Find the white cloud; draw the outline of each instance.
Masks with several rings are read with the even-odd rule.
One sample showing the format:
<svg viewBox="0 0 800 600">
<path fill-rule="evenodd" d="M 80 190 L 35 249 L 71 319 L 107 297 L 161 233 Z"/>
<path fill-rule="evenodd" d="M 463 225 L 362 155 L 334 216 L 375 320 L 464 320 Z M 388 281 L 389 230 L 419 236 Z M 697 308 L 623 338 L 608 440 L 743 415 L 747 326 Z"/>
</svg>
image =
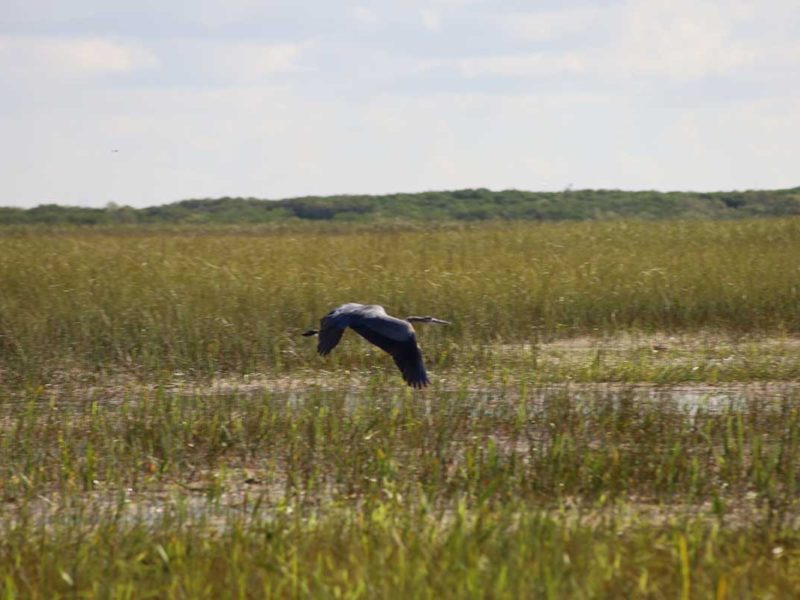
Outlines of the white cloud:
<svg viewBox="0 0 800 600">
<path fill-rule="evenodd" d="M 724 3 L 705 0 L 649 0 L 645 2 L 631 0 L 625 4 L 600 8 L 594 6 L 512 14 L 500 14 L 495 18 L 505 32 L 520 43 L 532 43 L 541 46 L 536 51 L 522 50 L 492 55 L 478 55 L 420 61 L 419 68 L 423 71 L 435 69 L 456 72 L 467 78 L 490 76 L 514 78 L 556 74 L 591 75 L 609 78 L 656 78 L 663 82 L 686 82 L 713 75 L 751 74 L 760 69 L 784 69 L 800 68 L 800 44 L 790 39 L 741 36 L 740 29 L 749 25 L 757 12 L 751 2 Z M 580 33 L 580 44 L 572 44 L 568 49 L 548 48 L 546 44 Z"/>
<path fill-rule="evenodd" d="M 158 66 L 157 56 L 144 45 L 139 42 L 96 37 L 65 38 L 37 36 L 20 36 L 6 35 L 0 37 L 0 64 L 3 72 L 32 75 L 63 76 L 86 76 L 122 73 Z"/>
<path fill-rule="evenodd" d="M 664 22 L 661 29 L 651 23 L 635 23 L 619 42 L 598 48 L 570 50 L 556 50 L 487 56 L 420 60 L 416 68 L 422 72 L 435 70 L 454 71 L 466 78 L 489 76 L 512 78 L 532 77 L 557 74 L 584 75 L 619 78 L 651 77 L 662 82 L 687 82 L 714 75 L 742 75 L 753 76 L 764 70 L 781 70 L 788 74 L 800 67 L 800 43 L 786 43 L 754 42 L 733 39 L 721 28 L 705 27 L 692 20 L 679 20 L 672 22 Z"/>
<path fill-rule="evenodd" d="M 577 73 L 583 71 L 587 65 L 587 59 L 579 54 L 570 52 L 564 53 L 550 53 L 541 52 L 525 54 L 453 59 L 445 59 L 421 61 L 418 65 L 419 71 L 428 71 L 441 69 L 450 70 L 456 70 L 465 77 L 470 78 L 485 76 L 518 77 L 545 75 L 570 72 Z"/>
<path fill-rule="evenodd" d="M 371 25 L 377 23 L 378 17 L 374 10 L 362 5 L 359 5 L 352 8 L 350 11 L 352 18 L 359 23 L 367 25 Z"/>
<path fill-rule="evenodd" d="M 747 13 L 742 10 L 732 10 L 733 6 L 693 0 L 651 0 L 647 2 L 629 2 L 623 14 L 624 32 L 621 42 L 607 58 L 612 58 L 618 70 L 639 74 L 662 76 L 680 80 L 689 80 L 716 73 L 724 73 L 753 64 L 762 52 L 758 47 L 734 38 L 732 29 Z"/>
<path fill-rule="evenodd" d="M 420 15 L 425 28 L 431 31 L 437 31 L 440 29 L 441 21 L 439 12 L 433 9 L 428 8 L 420 10 Z"/>
<path fill-rule="evenodd" d="M 286 44 L 266 44 L 255 42 L 234 42 L 230 43 L 200 44 L 196 49 L 199 67 L 215 75 L 241 82 L 258 81 L 269 75 L 299 71 L 301 68 L 298 62 L 303 50 L 311 47 L 308 43 Z"/>
<path fill-rule="evenodd" d="M 187 15 L 192 19 L 205 24 L 213 26 L 239 22 L 244 19 L 253 18 L 263 14 L 266 4 L 260 0 L 226 0 L 222 2 L 215 0 L 194 0 L 191 4 L 191 11 L 187 11 L 185 6 L 180 3 L 175 4 L 170 8 L 179 14 Z M 170 2 L 161 2 L 162 6 Z"/>
<path fill-rule="evenodd" d="M 500 19 L 501 26 L 513 36 L 526 41 L 546 41 L 604 26 L 610 13 L 617 12 L 610 9 L 602 10 L 596 6 L 589 6 L 527 13 L 502 15 Z"/>
</svg>

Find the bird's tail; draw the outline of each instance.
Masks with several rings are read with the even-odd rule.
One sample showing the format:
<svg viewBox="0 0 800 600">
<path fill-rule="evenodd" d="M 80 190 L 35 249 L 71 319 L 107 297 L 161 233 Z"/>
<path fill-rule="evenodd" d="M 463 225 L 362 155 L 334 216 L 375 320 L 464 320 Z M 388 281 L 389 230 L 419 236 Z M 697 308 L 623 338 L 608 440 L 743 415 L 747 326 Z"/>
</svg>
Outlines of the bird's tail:
<svg viewBox="0 0 800 600">
<path fill-rule="evenodd" d="M 319 331 L 315 329 L 311 329 L 301 334 L 304 335 L 302 336 L 308 337 L 316 335 L 320 332 Z"/>
</svg>

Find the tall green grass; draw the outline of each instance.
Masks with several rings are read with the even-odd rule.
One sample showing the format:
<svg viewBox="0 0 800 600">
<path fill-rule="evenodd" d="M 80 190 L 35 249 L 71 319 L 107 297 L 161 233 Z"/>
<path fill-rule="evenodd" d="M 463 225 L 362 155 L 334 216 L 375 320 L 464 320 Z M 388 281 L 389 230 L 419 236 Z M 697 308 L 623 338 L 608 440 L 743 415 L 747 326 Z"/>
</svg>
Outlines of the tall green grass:
<svg viewBox="0 0 800 600">
<path fill-rule="evenodd" d="M 368 511 L 346 508 L 312 520 L 281 514 L 271 521 L 231 518 L 221 530 L 209 524 L 193 525 L 168 517 L 151 524 L 119 522 L 108 516 L 89 531 L 77 525 L 49 530 L 28 522 L 7 529 L 0 543 L 0 586 L 5 598 L 107 597 L 112 598 L 485 598 L 717 598 L 793 598 L 800 584 L 800 539 L 794 529 L 765 529 L 762 522 L 745 523 L 739 529 L 720 529 L 715 522 L 689 517 L 658 524 L 625 524 L 612 517 L 596 522 L 589 518 L 568 521 L 529 507 L 486 507 L 473 514 L 458 511 L 446 521 L 428 511 L 383 500 Z"/>
<path fill-rule="evenodd" d="M 407 390 L 388 395 L 379 390 L 270 395 L 182 396 L 162 392 L 119 399 L 49 402 L 37 394 L 0 406 L 0 589 L 6 598 L 48 598 L 63 595 L 119 597 L 548 597 L 686 597 L 687 586 L 692 597 L 791 597 L 799 582 L 798 489 L 800 482 L 800 399 L 794 386 L 768 397 L 757 388 L 711 405 L 701 398 L 687 404 L 680 395 L 649 396 L 634 389 L 545 390 L 511 387 L 478 393 L 439 393 L 429 403 Z"/>
<path fill-rule="evenodd" d="M 313 228 L 148 232 L 129 230 L 40 232 L 17 230 L 0 239 L 0 598 L 106 597 L 352 597 L 655 597 L 790 597 L 798 589 L 800 492 L 800 360 L 796 336 L 800 329 L 800 222 L 792 219 L 721 223 L 512 224 L 426 230 Z M 435 314 L 455 323 L 420 333 L 435 384 L 421 395 L 401 385 L 390 361 L 365 361 L 370 345 L 347 341 L 322 363 L 300 332 L 345 300 L 381 303 L 393 314 Z M 669 391 L 625 382 L 703 382 L 699 388 Z M 740 381 L 736 387 L 710 387 L 722 381 Z"/>
<path fill-rule="evenodd" d="M 710 404 L 703 395 L 657 394 L 632 388 L 530 388 L 524 384 L 471 393 L 466 386 L 455 392 L 434 391 L 430 399 L 401 388 L 391 393 L 376 388 L 356 395 L 348 391 L 326 392 L 312 388 L 299 393 L 204 396 L 139 392 L 114 400 L 89 393 L 70 401 L 63 396 L 46 401 L 38 390 L 0 406 L 0 498 L 32 501 L 44 494 L 157 488 L 170 483 L 217 482 L 220 494 L 248 469 L 260 483 L 251 489 L 315 504 L 332 499 L 363 499 L 383 497 L 387 489 L 407 497 L 425 496 L 434 506 L 462 498 L 470 504 L 515 499 L 554 505 L 565 498 L 606 499 L 635 497 L 652 501 L 704 502 L 717 498 L 737 498 L 749 491 L 778 506 L 793 506 L 800 488 L 800 399 L 796 386 L 723 395 Z"/>
<path fill-rule="evenodd" d="M 447 331 L 428 329 L 425 344 L 435 354 L 470 356 L 469 350 L 495 343 L 531 342 L 546 337 L 629 330 L 665 331 L 798 332 L 800 326 L 800 221 L 787 219 L 731 222 L 528 224 L 487 225 L 460 229 L 357 231 L 302 228 L 243 235 L 227 232 L 120 233 L 64 232 L 55 235 L 17 234 L 0 238 L 0 366 L 6 379 L 40 380 L 66 370 L 213 373 L 266 371 L 280 373 L 306 362 L 295 335 L 337 304 L 347 301 L 383 304 L 393 315 L 434 314 L 455 322 Z M 346 349 L 339 355 L 346 363 L 349 355 Z"/>
</svg>

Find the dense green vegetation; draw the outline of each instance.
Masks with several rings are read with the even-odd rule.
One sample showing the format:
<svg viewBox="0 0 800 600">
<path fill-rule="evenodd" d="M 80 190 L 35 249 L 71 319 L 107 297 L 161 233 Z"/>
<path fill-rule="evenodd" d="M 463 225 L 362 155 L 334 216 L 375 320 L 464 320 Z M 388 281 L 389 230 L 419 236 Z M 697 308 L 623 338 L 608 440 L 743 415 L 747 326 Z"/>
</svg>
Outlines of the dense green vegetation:
<svg viewBox="0 0 800 600">
<path fill-rule="evenodd" d="M 800 215 L 800 188 L 781 190 L 703 193 L 685 192 L 629 192 L 617 190 L 583 190 L 556 192 L 494 191 L 479 189 L 376 196 L 350 195 L 323 197 L 305 197 L 274 201 L 251 198 L 226 198 L 185 201 L 142 209 L 112 205 L 102 209 L 43 205 L 32 209 L 0 208 L 0 224 L 99 225 L 122 224 L 167 224 L 188 223 L 199 224 L 270 223 L 337 220 L 371 222 L 382 221 L 478 221 L 496 219 L 512 219 L 544 221 L 561 220 L 602 220 L 628 218 L 649 219 L 686 219 L 695 218 L 716 219 Z"/>
<path fill-rule="evenodd" d="M 433 314 L 455 322 L 449 328 L 427 328 L 424 333 L 432 360 L 469 365 L 496 343 L 523 344 L 546 338 L 616 332 L 623 330 L 663 331 L 712 330 L 743 333 L 800 332 L 800 220 L 788 219 L 683 223 L 632 223 L 512 224 L 425 231 L 394 230 L 346 232 L 304 228 L 259 235 L 237 235 L 225 232 L 145 233 L 71 232 L 55 235 L 22 234 L 0 237 L 0 366 L 7 380 L 36 383 L 56 372 L 125 370 L 148 376 L 176 371 L 208 375 L 256 372 L 285 373 L 308 363 L 307 340 L 296 336 L 334 306 L 349 300 L 384 304 L 392 314 Z M 362 347 L 338 351 L 336 360 L 359 363 Z"/>
<path fill-rule="evenodd" d="M 800 582 L 800 219 L 773 219 L 556 223 L 451 223 L 438 227 L 379 224 L 288 223 L 280 227 L 233 226 L 6 228 L 0 238 L 0 598 L 110 597 L 207 598 L 235 597 L 404 598 L 460 597 L 710 598 L 793 597 Z M 350 333 L 328 358 L 316 356 L 314 342 L 298 334 L 344 300 L 382 303 L 394 314 L 433 314 L 452 321 L 451 327 L 417 327 L 433 386 L 418 392 L 405 387 L 390 358 Z"/>
<path fill-rule="evenodd" d="M 477 392 L 436 393 L 431 399 L 400 388 L 325 392 L 313 386 L 295 394 L 230 394 L 209 396 L 131 391 L 116 399 L 99 394 L 47 399 L 47 392 L 33 390 L 18 403 L 0 405 L 3 461 L 0 467 L 0 578 L 6 599 L 68 596 L 209 598 L 232 597 L 503 597 L 622 597 L 690 598 L 792 597 L 800 582 L 800 539 L 796 527 L 800 465 L 800 399 L 790 387 L 766 399 L 755 387 L 742 404 L 732 398 L 719 408 L 683 404 L 665 394 L 651 399 L 635 390 L 540 390 L 513 385 Z"/>
</svg>

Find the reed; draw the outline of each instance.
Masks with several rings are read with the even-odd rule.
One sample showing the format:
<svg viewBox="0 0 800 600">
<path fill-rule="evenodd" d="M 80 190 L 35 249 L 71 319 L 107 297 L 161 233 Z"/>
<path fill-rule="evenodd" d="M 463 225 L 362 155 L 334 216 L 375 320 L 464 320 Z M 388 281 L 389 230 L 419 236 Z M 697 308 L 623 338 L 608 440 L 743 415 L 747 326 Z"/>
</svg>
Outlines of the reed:
<svg viewBox="0 0 800 600">
<path fill-rule="evenodd" d="M 453 321 L 455 326 L 426 334 L 426 345 L 436 354 L 448 352 L 477 365 L 481 349 L 494 342 L 528 343 L 547 338 L 626 331 L 718 331 L 738 333 L 794 333 L 800 329 L 800 223 L 796 219 L 726 222 L 511 224 L 425 231 L 391 230 L 347 232 L 302 228 L 243 235 L 228 232 L 96 233 L 76 231 L 52 235 L 10 235 L 0 239 L 0 365 L 6 377 L 33 383 L 54 377 L 53 370 L 134 371 L 149 376 L 175 371 L 203 374 L 266 372 L 285 373 L 307 362 L 298 356 L 296 334 L 338 303 L 349 301 L 383 304 L 393 314 L 431 313 Z M 354 354 L 343 351 L 340 359 L 353 362 Z"/>
<path fill-rule="evenodd" d="M 427 403 L 412 393 L 306 391 L 300 394 L 197 396 L 159 392 L 111 401 L 49 402 L 37 395 L 1 407 L 3 463 L 0 467 L 0 580 L 5 597 L 103 596 L 220 597 L 277 596 L 416 597 L 605 595 L 675 597 L 689 588 L 694 596 L 790 595 L 799 582 L 798 488 L 800 465 L 800 398 L 794 385 L 767 395 L 758 387 L 711 402 L 664 391 L 650 396 L 636 387 L 571 389 L 512 388 L 480 392 L 436 393 Z"/>
<path fill-rule="evenodd" d="M 787 219 L 731 222 L 491 224 L 469 227 L 290 227 L 229 229 L 6 231 L 0 241 L 0 598 L 111 597 L 217 598 L 222 597 L 510 597 L 792 597 L 800 585 L 800 388 L 800 312 L 800 221 Z M 419 332 L 434 384 L 421 393 L 403 386 L 389 358 L 351 335 L 324 361 L 300 333 L 332 307 L 344 301 L 380 302 L 393 314 L 434 314 L 455 324 Z"/>
</svg>

